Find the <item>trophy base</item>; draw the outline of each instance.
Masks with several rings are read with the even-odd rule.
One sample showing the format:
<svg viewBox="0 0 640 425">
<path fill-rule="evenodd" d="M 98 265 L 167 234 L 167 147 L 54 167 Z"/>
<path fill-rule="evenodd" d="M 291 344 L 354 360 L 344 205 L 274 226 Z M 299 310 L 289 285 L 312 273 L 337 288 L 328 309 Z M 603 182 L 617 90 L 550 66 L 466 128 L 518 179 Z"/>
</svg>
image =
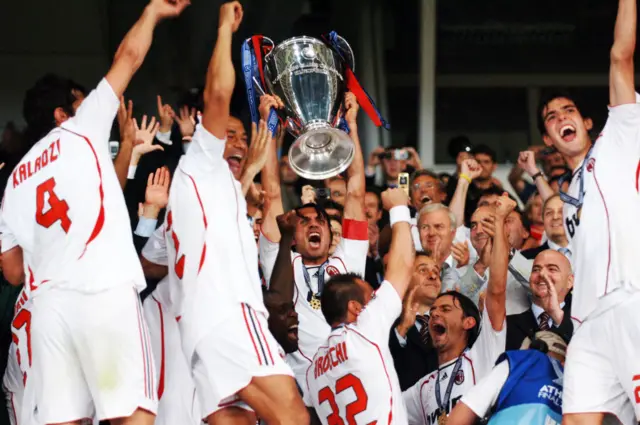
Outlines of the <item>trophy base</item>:
<svg viewBox="0 0 640 425">
<path fill-rule="evenodd" d="M 289 162 L 294 172 L 304 178 L 312 180 L 324 180 L 338 175 L 348 168 L 354 157 L 354 144 L 347 132 L 328 126 L 306 131 L 294 142 L 289 151 Z"/>
</svg>

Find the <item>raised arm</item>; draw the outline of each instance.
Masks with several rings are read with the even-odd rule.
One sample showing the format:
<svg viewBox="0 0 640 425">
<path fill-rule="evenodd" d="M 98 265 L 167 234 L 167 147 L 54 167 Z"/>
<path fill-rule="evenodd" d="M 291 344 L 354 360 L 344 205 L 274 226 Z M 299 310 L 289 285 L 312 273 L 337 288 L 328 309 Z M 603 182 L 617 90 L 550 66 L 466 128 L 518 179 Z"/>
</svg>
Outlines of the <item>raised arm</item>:
<svg viewBox="0 0 640 425">
<path fill-rule="evenodd" d="M 128 179 L 129 167 L 135 140 L 135 129 L 132 117 L 132 110 L 133 104 L 131 100 L 125 106 L 125 102 L 122 97 L 117 115 L 120 135 L 120 144 L 118 153 L 114 161 L 114 166 L 121 188 L 124 190 Z"/>
<path fill-rule="evenodd" d="M 509 260 L 509 244 L 505 230 L 505 222 L 506 218 L 515 207 L 516 203 L 506 193 L 497 200 L 495 219 L 495 234 L 493 240 L 489 270 L 491 270 L 487 290 L 485 305 L 492 326 L 495 331 L 501 331 L 506 317 L 506 296 L 507 276 Z"/>
<path fill-rule="evenodd" d="M 555 194 L 555 193 L 548 183 L 545 177 L 536 165 L 535 152 L 531 151 L 523 151 L 525 152 L 520 152 L 517 163 L 519 167 L 525 170 L 532 178 L 537 189 L 538 193 L 540 193 L 543 202 Z"/>
<path fill-rule="evenodd" d="M 347 192 L 344 209 L 344 218 L 362 221 L 366 220 L 364 205 L 364 200 L 366 191 L 365 176 L 365 169 L 362 151 L 358 135 L 357 120 L 357 115 L 359 108 L 355 95 L 348 91 L 345 95 L 345 107 L 346 109 L 345 118 L 350 130 L 350 135 L 354 144 L 354 158 L 350 166 L 347 171 L 348 178 L 347 183 Z"/>
<path fill-rule="evenodd" d="M 202 124 L 207 131 L 217 138 L 222 140 L 226 139 L 226 130 L 230 112 L 230 104 L 235 84 L 235 73 L 232 61 L 231 49 L 232 35 L 238 28 L 242 20 L 243 12 L 240 2 L 234 1 L 222 5 L 220 9 L 218 36 L 207 72 L 204 93 L 204 110 L 202 118 Z"/>
<path fill-rule="evenodd" d="M 132 78 L 143 62 L 149 50 L 153 37 L 153 33 L 158 23 L 164 19 L 178 16 L 190 4 L 190 0 L 151 0 L 145 9 L 142 15 L 126 35 L 116 52 L 112 66 L 106 75 L 106 79 L 118 98 L 123 95 Z"/>
<path fill-rule="evenodd" d="M 261 120 L 258 126 L 254 123 L 252 123 L 251 143 L 247 155 L 247 162 L 241 178 L 242 191 L 244 196 L 246 197 L 252 185 L 254 179 L 264 166 L 268 157 L 268 148 L 270 137 L 268 129 L 264 120 Z"/>
<path fill-rule="evenodd" d="M 636 0 L 619 0 L 619 4 L 614 33 L 614 43 L 611 50 L 610 81 L 610 106 L 635 103 L 634 62 L 633 63 L 636 41 L 637 19 L 637 7 Z"/>
<path fill-rule="evenodd" d="M 280 241 L 280 233 L 277 223 L 276 218 L 284 213 L 280 184 L 279 165 L 277 155 L 277 147 L 275 137 L 267 146 L 267 156 L 265 164 L 261 174 L 261 179 L 262 187 L 265 193 L 265 207 L 263 211 L 263 222 L 261 230 L 265 237 L 269 240 L 276 243 Z M 268 117 L 269 112 L 272 107 L 283 107 L 281 100 L 276 97 L 268 95 L 263 95 L 260 100 L 260 104 L 259 108 L 262 119 L 266 121 Z M 281 132 L 286 130 L 279 128 Z"/>
<path fill-rule="evenodd" d="M 407 195 L 402 189 L 394 188 L 383 192 L 382 199 L 384 208 L 389 211 L 392 231 L 391 245 L 389 251 L 389 258 L 387 267 L 385 273 L 385 279 L 393 285 L 402 300 L 411 280 L 415 255 L 415 250 L 412 237 L 410 223 L 410 213 L 408 207 L 409 200 Z"/>
<path fill-rule="evenodd" d="M 481 172 L 481 168 L 475 159 L 468 159 L 463 161 L 461 167 L 461 171 L 454 194 L 449 205 L 450 211 L 455 215 L 457 224 L 461 227 L 465 222 L 465 209 L 468 189 L 473 179 L 478 178 Z"/>
<path fill-rule="evenodd" d="M 294 284 L 295 280 L 294 276 L 293 265 L 291 259 L 291 248 L 294 238 L 295 230 L 298 219 L 297 212 L 294 210 L 277 217 L 277 222 L 281 235 L 278 252 L 269 284 L 269 292 L 276 292 L 282 296 L 285 300 L 293 300 L 294 296 Z"/>
</svg>

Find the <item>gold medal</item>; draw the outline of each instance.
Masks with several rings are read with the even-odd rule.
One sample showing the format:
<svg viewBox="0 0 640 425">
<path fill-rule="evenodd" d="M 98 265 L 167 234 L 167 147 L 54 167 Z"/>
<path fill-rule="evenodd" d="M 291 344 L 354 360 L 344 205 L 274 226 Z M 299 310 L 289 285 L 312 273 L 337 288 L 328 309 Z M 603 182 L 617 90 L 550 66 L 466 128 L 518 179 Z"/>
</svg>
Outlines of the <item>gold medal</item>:
<svg viewBox="0 0 640 425">
<path fill-rule="evenodd" d="M 580 206 L 577 211 L 577 216 L 578 222 L 581 218 L 581 216 L 582 206 Z"/>
<path fill-rule="evenodd" d="M 439 424 L 437 425 L 446 425 L 447 423 L 448 418 L 446 413 L 444 412 L 439 415 L 437 423 Z"/>
<path fill-rule="evenodd" d="M 310 302 L 311 307 L 315 310 L 320 310 L 321 308 L 321 302 L 319 298 L 315 293 L 314 295 L 312 295 Z"/>
</svg>

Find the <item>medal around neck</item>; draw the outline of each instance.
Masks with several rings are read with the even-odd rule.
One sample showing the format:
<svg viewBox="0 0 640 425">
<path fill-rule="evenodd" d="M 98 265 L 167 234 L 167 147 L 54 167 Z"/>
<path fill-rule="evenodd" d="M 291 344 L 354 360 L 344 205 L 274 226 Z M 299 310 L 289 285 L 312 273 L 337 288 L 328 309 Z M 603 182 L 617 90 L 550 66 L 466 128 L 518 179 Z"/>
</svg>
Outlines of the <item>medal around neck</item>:
<svg viewBox="0 0 640 425">
<path fill-rule="evenodd" d="M 321 309 L 321 305 L 320 296 L 317 294 L 313 294 L 310 298 L 309 303 L 314 310 L 319 310 Z"/>
<path fill-rule="evenodd" d="M 439 424 L 437 425 L 446 425 L 447 423 L 448 417 L 446 413 L 444 412 L 439 415 L 437 423 Z"/>
</svg>

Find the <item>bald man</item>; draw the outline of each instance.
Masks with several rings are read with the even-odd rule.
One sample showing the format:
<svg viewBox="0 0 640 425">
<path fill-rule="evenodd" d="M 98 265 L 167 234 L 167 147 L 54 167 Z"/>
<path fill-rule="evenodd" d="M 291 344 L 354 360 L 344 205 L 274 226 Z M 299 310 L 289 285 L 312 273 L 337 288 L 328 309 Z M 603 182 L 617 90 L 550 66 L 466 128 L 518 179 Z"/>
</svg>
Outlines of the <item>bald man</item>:
<svg viewBox="0 0 640 425">
<path fill-rule="evenodd" d="M 574 283 L 574 277 L 570 262 L 566 256 L 557 251 L 549 249 L 538 254 L 534 260 L 530 280 L 530 286 L 532 294 L 531 308 L 520 314 L 507 316 L 507 350 L 518 350 L 525 338 L 529 337 L 538 331 L 554 329 L 569 339 L 573 333 L 573 326 L 570 315 L 571 307 L 571 297 L 570 292 Z"/>
</svg>

